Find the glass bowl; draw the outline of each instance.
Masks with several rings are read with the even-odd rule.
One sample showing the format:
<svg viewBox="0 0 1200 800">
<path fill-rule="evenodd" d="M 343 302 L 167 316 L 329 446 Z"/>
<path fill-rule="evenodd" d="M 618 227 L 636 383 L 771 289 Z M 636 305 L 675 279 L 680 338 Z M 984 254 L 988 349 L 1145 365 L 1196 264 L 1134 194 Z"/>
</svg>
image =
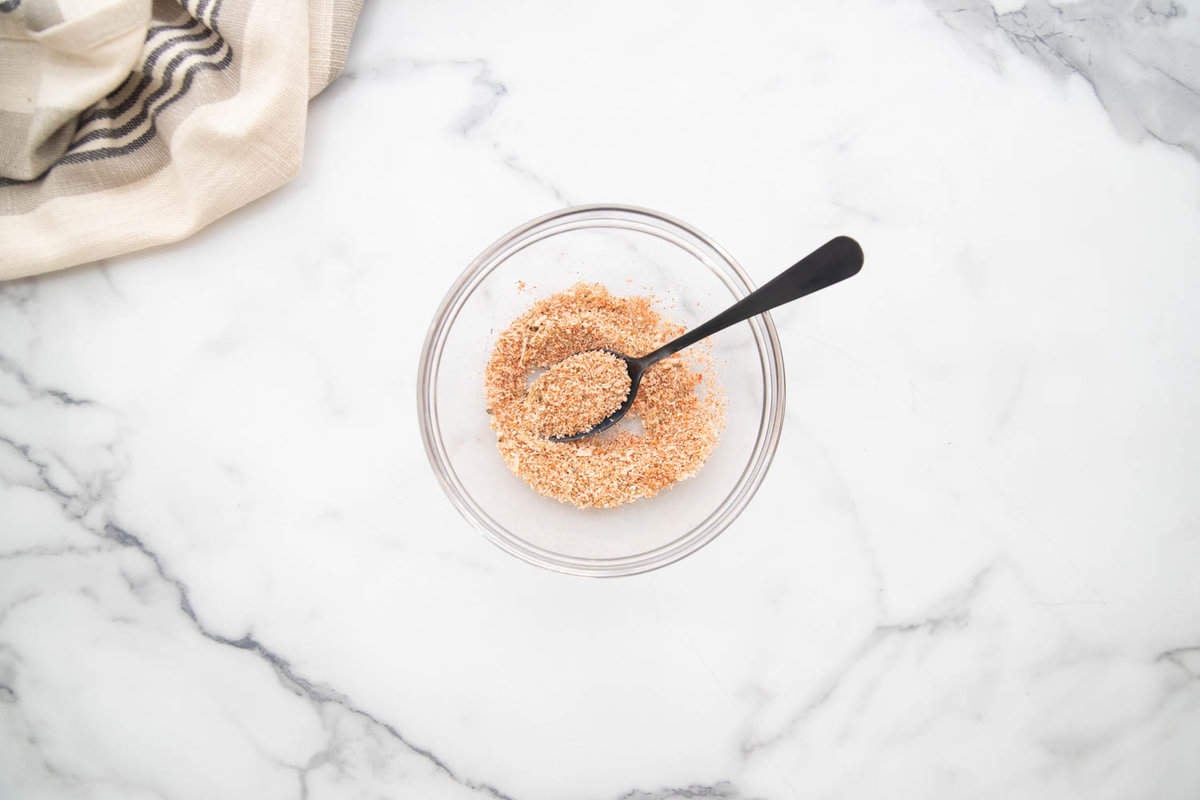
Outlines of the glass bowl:
<svg viewBox="0 0 1200 800">
<path fill-rule="evenodd" d="M 785 406 L 784 364 L 774 324 L 766 313 L 716 334 L 710 340 L 719 382 L 726 396 L 726 427 L 713 454 L 698 473 L 654 496 L 613 509 L 580 509 L 538 495 L 507 468 L 498 451 L 485 409 L 484 371 L 497 335 L 536 300 L 582 281 L 603 283 L 616 295 L 655 295 L 668 318 L 692 328 L 754 290 L 746 273 L 728 253 L 692 227 L 652 210 L 606 204 L 572 208 L 540 217 L 508 233 L 481 253 L 452 286 L 432 321 L 421 355 L 418 382 L 418 411 L 424 445 L 435 474 L 456 509 L 494 544 L 531 564 L 571 574 L 595 577 L 629 575 L 662 567 L 698 550 L 727 528 L 746 507 L 765 475 L 777 447 Z"/>
</svg>

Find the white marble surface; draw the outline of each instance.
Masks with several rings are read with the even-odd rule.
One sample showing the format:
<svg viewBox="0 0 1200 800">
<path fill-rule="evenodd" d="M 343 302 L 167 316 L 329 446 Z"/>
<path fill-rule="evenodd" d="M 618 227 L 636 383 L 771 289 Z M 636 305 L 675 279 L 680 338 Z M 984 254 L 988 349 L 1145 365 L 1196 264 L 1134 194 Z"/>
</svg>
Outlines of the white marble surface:
<svg viewBox="0 0 1200 800">
<path fill-rule="evenodd" d="M 1021 2 L 486 3 L 374 1 L 363 14 L 348 74 L 313 104 L 304 173 L 294 184 L 178 246 L 0 287 L 0 798 L 440 798 L 681 800 L 685 798 L 1195 798 L 1200 795 L 1200 320 L 1200 6 L 1188 0 Z M 525 219 L 567 204 L 602 201 L 647 205 L 690 221 L 728 247 L 760 281 L 837 232 L 856 235 L 869 257 L 862 277 L 776 315 L 789 367 L 789 419 L 774 467 L 746 513 L 714 544 L 666 571 L 603 582 L 544 573 L 502 554 L 458 518 L 430 474 L 415 425 L 415 364 L 429 318 L 455 275 L 489 241 Z"/>
</svg>

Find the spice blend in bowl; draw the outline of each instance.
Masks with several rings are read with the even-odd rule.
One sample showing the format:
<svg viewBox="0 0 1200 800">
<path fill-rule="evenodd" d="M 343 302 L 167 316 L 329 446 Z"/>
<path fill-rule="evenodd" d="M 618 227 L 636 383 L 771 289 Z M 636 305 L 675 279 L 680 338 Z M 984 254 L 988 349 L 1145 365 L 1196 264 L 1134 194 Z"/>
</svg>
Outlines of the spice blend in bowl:
<svg viewBox="0 0 1200 800">
<path fill-rule="evenodd" d="M 648 500 L 587 512 L 532 491 L 499 455 L 492 417 L 481 411 L 486 372 L 499 334 L 528 311 L 535 300 L 568 290 L 580 281 L 599 283 L 618 293 L 651 296 L 664 300 L 663 315 L 691 330 L 752 291 L 753 283 L 732 255 L 690 225 L 652 210 L 606 205 L 561 210 L 524 223 L 487 246 L 460 274 L 432 318 L 418 368 L 417 418 L 432 472 L 454 508 L 491 543 L 524 562 L 571 575 L 606 577 L 636 574 L 663 567 L 691 555 L 729 530 L 753 499 L 768 472 L 778 443 L 786 406 L 783 354 L 769 313 L 760 315 L 705 341 L 713 367 L 704 366 L 701 387 L 714 380 L 721 385 L 725 419 L 718 444 L 695 475 Z M 644 421 L 637 417 L 577 441 L 594 447 L 624 428 L 638 434 Z M 633 357 L 648 352 L 640 347 L 614 348 Z M 571 346 L 561 357 L 589 349 Z"/>
<path fill-rule="evenodd" d="M 632 353 L 648 353 L 681 334 L 685 327 L 668 321 L 655 310 L 653 297 L 616 297 L 600 284 L 583 283 L 538 301 L 500 334 L 485 372 L 487 404 L 500 453 L 508 467 L 540 494 L 580 507 L 610 508 L 651 496 L 695 474 L 713 452 L 724 423 L 724 403 L 710 369 L 704 369 L 705 350 L 691 351 L 667 358 L 645 374 L 627 421 L 599 435 L 572 441 L 553 441 L 549 438 L 588 430 L 618 408 L 628 395 L 629 379 L 624 363 L 604 350 Z M 531 384 L 530 377 L 540 370 L 548 370 Z"/>
</svg>

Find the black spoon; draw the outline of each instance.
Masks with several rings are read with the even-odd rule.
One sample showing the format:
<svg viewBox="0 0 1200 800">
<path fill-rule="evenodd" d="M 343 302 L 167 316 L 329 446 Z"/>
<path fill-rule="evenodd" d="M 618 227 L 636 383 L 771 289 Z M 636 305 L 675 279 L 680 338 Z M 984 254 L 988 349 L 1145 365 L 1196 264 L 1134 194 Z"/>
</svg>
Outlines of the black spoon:
<svg viewBox="0 0 1200 800">
<path fill-rule="evenodd" d="M 858 273 L 863 265 L 863 252 L 857 241 L 845 236 L 837 236 L 761 287 L 708 321 L 648 354 L 640 357 L 633 357 L 611 350 L 605 350 L 625 362 L 631 381 L 628 395 L 620 407 L 605 419 L 586 431 L 566 436 L 549 437 L 552 441 L 561 442 L 576 440 L 599 433 L 617 423 L 631 409 L 643 374 L 658 362 L 727 327 L 832 285 Z"/>
</svg>

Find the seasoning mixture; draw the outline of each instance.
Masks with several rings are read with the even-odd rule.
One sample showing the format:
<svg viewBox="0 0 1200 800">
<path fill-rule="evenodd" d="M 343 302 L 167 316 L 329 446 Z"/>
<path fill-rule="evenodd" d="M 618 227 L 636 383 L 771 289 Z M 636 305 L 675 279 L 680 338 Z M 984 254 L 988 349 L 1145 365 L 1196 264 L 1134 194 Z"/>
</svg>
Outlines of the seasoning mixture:
<svg viewBox="0 0 1200 800">
<path fill-rule="evenodd" d="M 620 390 L 606 384 L 618 378 L 589 353 L 605 349 L 638 355 L 650 352 L 683 332 L 684 328 L 665 319 L 652 308 L 652 297 L 615 297 L 601 284 L 581 284 L 538 301 L 500 334 L 485 372 L 488 408 L 499 451 L 510 469 L 539 493 L 581 507 L 609 508 L 650 496 L 695 474 L 715 448 L 723 422 L 724 404 L 710 370 L 700 371 L 706 351 L 693 349 L 670 357 L 646 371 L 627 419 L 635 420 L 591 437 L 567 442 L 550 441 L 546 431 L 599 414 L 598 407 L 612 402 Z M 544 390 L 566 384 L 565 398 L 578 388 L 578 379 L 594 374 L 600 377 L 586 408 L 562 408 Z M 530 375 L 541 368 L 548 371 L 529 386 Z M 627 372 L 625 384 L 619 406 L 629 391 Z M 603 354 L 625 370 L 620 361 L 608 354 Z M 606 417 L 610 411 L 591 422 L 590 427 Z M 632 430 L 639 420 L 643 431 Z"/>
<path fill-rule="evenodd" d="M 625 362 L 607 351 L 593 350 L 571 356 L 553 365 L 528 388 L 525 401 L 534 430 L 546 437 L 562 437 L 587 432 L 616 411 L 627 399 L 631 386 L 631 379 Z"/>
</svg>

